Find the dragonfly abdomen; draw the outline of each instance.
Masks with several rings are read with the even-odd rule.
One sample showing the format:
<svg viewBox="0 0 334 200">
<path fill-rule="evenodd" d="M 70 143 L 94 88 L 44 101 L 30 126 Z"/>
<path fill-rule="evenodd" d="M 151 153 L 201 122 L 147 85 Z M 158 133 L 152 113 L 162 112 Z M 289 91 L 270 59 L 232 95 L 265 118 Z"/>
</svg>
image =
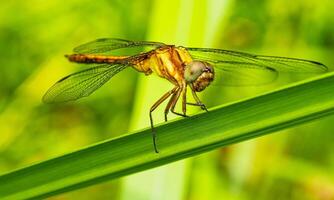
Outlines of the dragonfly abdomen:
<svg viewBox="0 0 334 200">
<path fill-rule="evenodd" d="M 77 54 L 72 54 L 70 55 L 64 55 L 70 60 L 68 61 L 79 63 L 115 63 L 115 62 L 123 60 L 129 56 L 109 56 L 95 55 Z"/>
</svg>

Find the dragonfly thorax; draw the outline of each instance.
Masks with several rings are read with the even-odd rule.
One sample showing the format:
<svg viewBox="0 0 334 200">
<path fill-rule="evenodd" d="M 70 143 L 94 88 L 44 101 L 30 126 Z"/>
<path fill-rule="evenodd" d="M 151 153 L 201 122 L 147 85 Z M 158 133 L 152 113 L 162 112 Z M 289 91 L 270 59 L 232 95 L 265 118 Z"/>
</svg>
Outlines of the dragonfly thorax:
<svg viewBox="0 0 334 200">
<path fill-rule="evenodd" d="M 199 92 L 203 90 L 213 81 L 214 77 L 214 71 L 212 66 L 208 63 L 200 61 L 193 61 L 186 65 L 185 68 L 184 77 L 187 83 L 191 83 L 193 85 L 193 89 L 197 92 Z"/>
</svg>

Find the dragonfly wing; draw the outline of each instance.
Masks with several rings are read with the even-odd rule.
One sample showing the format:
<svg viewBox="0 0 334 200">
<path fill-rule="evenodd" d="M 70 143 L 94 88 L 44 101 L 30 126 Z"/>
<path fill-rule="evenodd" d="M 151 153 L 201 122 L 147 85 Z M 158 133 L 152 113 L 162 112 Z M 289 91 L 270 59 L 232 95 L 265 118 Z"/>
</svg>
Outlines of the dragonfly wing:
<svg viewBox="0 0 334 200">
<path fill-rule="evenodd" d="M 133 41 L 120 39 L 110 38 L 103 38 L 90 42 L 87 43 L 74 48 L 73 51 L 76 53 L 85 54 L 89 54 L 106 53 L 111 51 L 125 48 L 144 47 L 152 47 L 156 48 L 160 46 L 164 46 L 166 44 L 156 42 L 138 41 Z"/>
<path fill-rule="evenodd" d="M 262 63 L 263 65 L 270 66 L 276 69 L 281 72 L 287 72 L 308 73 L 323 73 L 328 71 L 328 67 L 321 63 L 314 61 L 307 60 L 294 58 L 279 57 L 269 56 L 264 56 L 258 55 L 255 60 L 259 63 Z"/>
<path fill-rule="evenodd" d="M 275 69 L 251 63 L 241 62 L 232 62 L 226 61 L 228 62 L 208 62 L 214 67 L 215 71 L 215 78 L 213 83 L 214 85 L 237 86 L 254 86 L 271 83 L 277 79 L 279 73 Z"/>
<path fill-rule="evenodd" d="M 310 73 L 323 73 L 329 70 L 327 67 L 321 63 L 313 61 L 301 59 L 293 58 L 280 57 L 270 56 L 265 56 L 246 53 L 226 50 L 205 48 L 187 48 L 192 57 L 196 60 L 200 60 L 210 62 L 237 62 L 253 64 L 259 65 L 267 67 L 274 69 L 279 72 L 285 72 Z"/>
<path fill-rule="evenodd" d="M 61 79 L 52 86 L 46 93 L 43 98 L 44 103 L 53 103 L 70 101 L 78 99 L 84 97 L 88 96 L 108 81 L 113 76 L 128 66 L 120 64 L 109 65 L 111 64 L 101 64 L 103 65 L 93 67 L 85 70 L 74 73 L 65 77 Z"/>
</svg>

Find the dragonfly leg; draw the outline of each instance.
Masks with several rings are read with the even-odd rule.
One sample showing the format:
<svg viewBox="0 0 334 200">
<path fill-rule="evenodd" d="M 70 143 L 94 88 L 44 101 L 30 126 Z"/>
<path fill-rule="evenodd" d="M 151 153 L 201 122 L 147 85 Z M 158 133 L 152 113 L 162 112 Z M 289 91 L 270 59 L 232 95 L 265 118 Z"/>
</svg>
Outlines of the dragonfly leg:
<svg viewBox="0 0 334 200">
<path fill-rule="evenodd" d="M 198 103 L 186 102 L 187 105 L 196 106 L 201 107 L 202 110 L 204 110 L 208 112 L 207 108 L 206 108 L 205 104 L 201 103 Z"/>
<path fill-rule="evenodd" d="M 183 86 L 179 89 L 181 90 L 178 90 L 172 102 L 171 108 L 171 112 L 177 115 L 184 117 L 189 117 L 186 114 L 185 106 L 183 104 L 182 108 L 183 106 L 182 110 L 183 108 L 183 113 L 179 113 L 175 111 L 175 107 L 177 103 L 177 101 L 178 101 L 181 94 L 183 91 L 183 95 L 187 95 L 184 92 L 184 86 Z"/>
<path fill-rule="evenodd" d="M 192 93 L 193 96 L 196 102 L 197 103 L 189 103 L 187 102 L 188 105 L 196 106 L 200 106 L 202 110 L 204 110 L 208 112 L 208 110 L 205 105 L 205 104 L 202 103 L 196 93 L 191 84 L 190 86 Z"/>
<path fill-rule="evenodd" d="M 163 102 L 172 94 L 176 92 L 174 91 L 178 88 L 176 87 L 166 93 L 156 102 L 154 104 L 150 109 L 149 115 L 150 119 L 150 123 L 152 132 L 152 137 L 153 141 L 154 149 L 156 153 L 160 153 L 159 152 L 156 145 L 156 133 L 154 128 L 153 121 L 152 112 Z"/>
<path fill-rule="evenodd" d="M 185 85 L 183 90 L 182 93 L 182 111 L 185 116 L 186 114 L 186 107 L 187 99 L 186 101 L 187 96 L 186 98 L 187 90 L 187 86 Z"/>
<path fill-rule="evenodd" d="M 164 115 L 165 117 L 165 121 L 166 123 L 168 119 L 167 116 L 168 114 L 174 99 L 177 94 L 177 93 L 180 88 L 178 87 L 176 87 L 173 89 L 173 91 L 174 89 L 173 94 L 168 103 L 165 109 Z"/>
</svg>

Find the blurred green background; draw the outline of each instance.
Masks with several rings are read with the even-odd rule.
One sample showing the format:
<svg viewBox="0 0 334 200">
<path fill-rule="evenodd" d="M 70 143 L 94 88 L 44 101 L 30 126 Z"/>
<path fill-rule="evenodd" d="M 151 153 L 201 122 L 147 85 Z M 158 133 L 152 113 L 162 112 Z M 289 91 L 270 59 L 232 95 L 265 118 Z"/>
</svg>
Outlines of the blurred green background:
<svg viewBox="0 0 334 200">
<path fill-rule="evenodd" d="M 35 0 L 27 1 L 2 1 L 0 10 L 0 174 L 69 152 L 88 145 L 145 127 L 149 126 L 148 113 L 149 107 L 166 91 L 172 87 L 169 83 L 154 76 L 147 77 L 131 69 L 125 70 L 88 98 L 69 103 L 57 105 L 43 105 L 40 98 L 52 84 L 65 75 L 84 68 L 68 62 L 63 55 L 71 52 L 72 47 L 102 37 L 112 37 L 136 40 L 148 40 L 195 47 L 211 47 L 237 50 L 261 54 L 304 58 L 322 62 L 329 66 L 334 66 L 334 2 L 329 0 L 318 1 L 314 0 L 209 0 L 205 1 L 177 0 L 132 0 L 115 0 L 93 1 L 83 0 L 51 1 Z M 188 199 L 192 200 L 213 199 L 334 199 L 334 117 L 330 117 L 278 133 L 235 145 L 124 178 L 57 196 L 49 199 L 132 199 Z M 253 87 L 212 87 L 201 94 L 202 100 L 210 107 L 242 98 L 255 95 L 295 80 L 295 76 L 289 76 L 269 86 Z M 162 108 L 154 113 L 156 121 L 163 122 Z M 198 109 L 190 109 L 192 113 L 197 113 Z"/>
</svg>

